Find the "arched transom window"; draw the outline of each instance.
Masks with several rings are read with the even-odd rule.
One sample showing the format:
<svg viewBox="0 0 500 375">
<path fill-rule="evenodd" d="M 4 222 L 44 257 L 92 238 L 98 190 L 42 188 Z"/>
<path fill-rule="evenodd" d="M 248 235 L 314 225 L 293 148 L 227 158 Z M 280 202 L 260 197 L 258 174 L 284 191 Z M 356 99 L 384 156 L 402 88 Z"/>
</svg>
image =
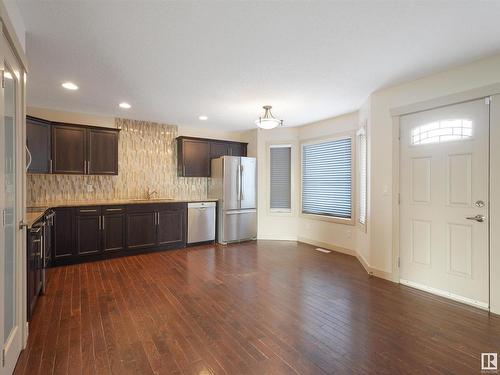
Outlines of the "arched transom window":
<svg viewBox="0 0 500 375">
<path fill-rule="evenodd" d="M 418 126 L 412 129 L 411 134 L 411 144 L 414 145 L 437 143 L 467 139 L 472 137 L 472 121 L 467 119 L 450 119 L 446 120 L 437 121 Z"/>
</svg>

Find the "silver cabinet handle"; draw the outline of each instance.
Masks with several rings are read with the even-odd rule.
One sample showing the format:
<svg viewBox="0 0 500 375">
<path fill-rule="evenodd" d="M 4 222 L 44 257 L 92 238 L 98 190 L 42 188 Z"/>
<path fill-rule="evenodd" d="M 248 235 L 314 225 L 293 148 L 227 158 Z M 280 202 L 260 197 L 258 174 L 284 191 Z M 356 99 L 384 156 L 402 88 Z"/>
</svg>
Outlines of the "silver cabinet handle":
<svg viewBox="0 0 500 375">
<path fill-rule="evenodd" d="M 102 228 L 100 229 L 104 230 L 105 228 L 105 217 L 103 216 L 101 216 L 102 220 Z"/>
<path fill-rule="evenodd" d="M 122 211 L 122 208 L 107 208 L 106 211 L 110 212 L 115 211 Z"/>
<path fill-rule="evenodd" d="M 97 212 L 97 209 L 80 209 L 79 211 L 80 213 L 84 213 Z"/>
<path fill-rule="evenodd" d="M 465 218 L 468 220 L 474 220 L 478 222 L 483 222 L 485 218 L 485 217 L 486 216 L 482 215 L 479 214 L 474 216 L 468 217 Z"/>
<path fill-rule="evenodd" d="M 157 224 L 159 227 L 160 223 L 160 220 L 159 211 L 157 214 Z"/>
</svg>

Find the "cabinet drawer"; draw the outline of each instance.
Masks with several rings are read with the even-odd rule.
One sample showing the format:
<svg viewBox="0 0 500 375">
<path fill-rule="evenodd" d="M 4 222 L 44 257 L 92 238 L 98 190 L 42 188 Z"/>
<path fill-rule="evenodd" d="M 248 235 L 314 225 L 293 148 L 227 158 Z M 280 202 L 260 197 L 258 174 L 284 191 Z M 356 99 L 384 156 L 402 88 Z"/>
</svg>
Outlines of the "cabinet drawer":
<svg viewBox="0 0 500 375">
<path fill-rule="evenodd" d="M 80 216 L 93 215 L 100 215 L 101 209 L 99 206 L 89 206 L 87 207 L 77 207 L 76 210 L 76 214 Z"/>
<path fill-rule="evenodd" d="M 121 214 L 125 212 L 125 206 L 103 206 L 102 209 L 102 214 L 105 215 L 117 214 Z"/>
</svg>

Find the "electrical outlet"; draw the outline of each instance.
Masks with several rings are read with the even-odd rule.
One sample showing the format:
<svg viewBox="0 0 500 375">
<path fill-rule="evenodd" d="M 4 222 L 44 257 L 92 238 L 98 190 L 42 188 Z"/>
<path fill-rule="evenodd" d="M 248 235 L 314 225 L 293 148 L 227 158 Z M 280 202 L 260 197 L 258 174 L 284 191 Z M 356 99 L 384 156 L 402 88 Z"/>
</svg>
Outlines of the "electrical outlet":
<svg viewBox="0 0 500 375">
<path fill-rule="evenodd" d="M 89 193 L 94 191 L 93 186 L 92 184 L 87 184 L 86 187 L 87 192 L 89 192 Z"/>
</svg>

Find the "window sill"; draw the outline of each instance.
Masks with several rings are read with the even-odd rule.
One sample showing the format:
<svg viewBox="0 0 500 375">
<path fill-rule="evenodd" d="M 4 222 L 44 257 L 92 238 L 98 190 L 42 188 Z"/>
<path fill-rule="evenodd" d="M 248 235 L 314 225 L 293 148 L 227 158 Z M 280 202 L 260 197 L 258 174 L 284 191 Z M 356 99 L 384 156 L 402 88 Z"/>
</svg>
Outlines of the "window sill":
<svg viewBox="0 0 500 375">
<path fill-rule="evenodd" d="M 275 216 L 288 217 L 292 216 L 292 210 L 278 209 L 268 209 L 268 214 L 271 216 Z"/>
<path fill-rule="evenodd" d="M 330 222 L 339 224 L 346 225 L 354 226 L 355 224 L 354 220 L 352 218 L 348 219 L 341 218 L 323 215 L 311 214 L 300 213 L 300 215 L 299 216 L 305 219 L 315 220 L 322 221 Z"/>
</svg>

